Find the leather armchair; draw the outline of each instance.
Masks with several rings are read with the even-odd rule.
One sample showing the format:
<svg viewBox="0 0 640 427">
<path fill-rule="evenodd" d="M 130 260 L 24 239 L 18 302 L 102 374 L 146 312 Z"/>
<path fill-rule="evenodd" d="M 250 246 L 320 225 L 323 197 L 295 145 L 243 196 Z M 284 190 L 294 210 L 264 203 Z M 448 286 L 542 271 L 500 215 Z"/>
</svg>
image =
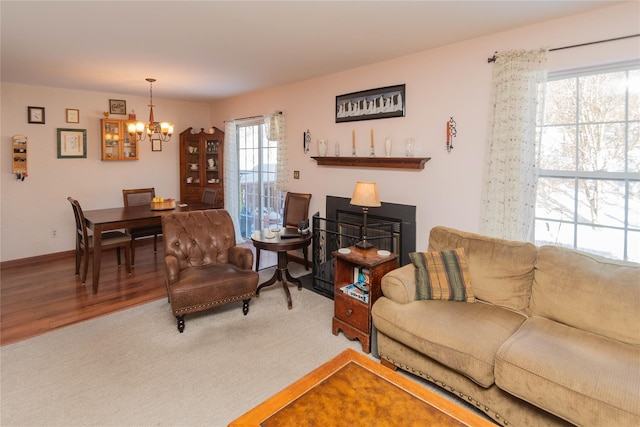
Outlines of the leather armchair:
<svg viewBox="0 0 640 427">
<path fill-rule="evenodd" d="M 250 299 L 255 296 L 259 278 L 258 273 L 252 270 L 253 260 L 253 251 L 249 248 L 236 245 L 234 225 L 228 212 L 222 209 L 176 213 L 163 216 L 162 222 L 164 241 L 166 286 L 173 314 L 177 318 L 178 330 L 182 333 L 185 327 L 184 318 L 186 314 L 202 311 L 220 305 L 239 301 L 243 301 L 243 314 L 248 314 Z"/>
</svg>

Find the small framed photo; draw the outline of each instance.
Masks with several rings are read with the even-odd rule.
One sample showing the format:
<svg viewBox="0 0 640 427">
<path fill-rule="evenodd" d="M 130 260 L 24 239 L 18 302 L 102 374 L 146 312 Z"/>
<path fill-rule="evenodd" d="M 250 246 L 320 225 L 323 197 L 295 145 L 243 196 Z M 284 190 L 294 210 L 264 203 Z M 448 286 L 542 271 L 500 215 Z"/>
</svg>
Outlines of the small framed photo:
<svg viewBox="0 0 640 427">
<path fill-rule="evenodd" d="M 66 109 L 66 122 L 69 123 L 79 123 L 79 110 L 77 109 Z"/>
<path fill-rule="evenodd" d="M 125 115 L 127 110 L 126 109 L 126 101 L 124 100 L 120 100 L 110 99 L 109 102 L 109 108 L 110 114 Z"/>
<path fill-rule="evenodd" d="M 156 139 L 152 139 L 151 142 L 152 151 L 162 151 L 162 143 L 161 139 L 157 138 Z"/>
<path fill-rule="evenodd" d="M 29 106 L 28 109 L 28 123 L 43 124 L 45 124 L 45 108 L 43 107 L 35 107 Z"/>
<path fill-rule="evenodd" d="M 57 128 L 57 158 L 87 158 L 87 144 L 86 129 L 71 129 Z"/>
</svg>

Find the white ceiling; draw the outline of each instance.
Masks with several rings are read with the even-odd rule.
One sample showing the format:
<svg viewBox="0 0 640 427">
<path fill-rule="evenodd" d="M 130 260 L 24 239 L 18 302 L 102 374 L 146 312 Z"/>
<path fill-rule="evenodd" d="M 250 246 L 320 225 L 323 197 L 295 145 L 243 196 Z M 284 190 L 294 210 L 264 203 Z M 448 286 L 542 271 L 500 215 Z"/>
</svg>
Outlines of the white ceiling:
<svg viewBox="0 0 640 427">
<path fill-rule="evenodd" d="M 362 66 L 501 31 L 612 5 L 617 1 L 478 1 L 128 1 L 1 1 L 0 5 L 1 31 L 1 81 L 136 95 L 148 95 L 149 87 L 145 77 L 157 78 L 152 91 L 156 97 L 204 101 L 294 82 Z"/>
</svg>

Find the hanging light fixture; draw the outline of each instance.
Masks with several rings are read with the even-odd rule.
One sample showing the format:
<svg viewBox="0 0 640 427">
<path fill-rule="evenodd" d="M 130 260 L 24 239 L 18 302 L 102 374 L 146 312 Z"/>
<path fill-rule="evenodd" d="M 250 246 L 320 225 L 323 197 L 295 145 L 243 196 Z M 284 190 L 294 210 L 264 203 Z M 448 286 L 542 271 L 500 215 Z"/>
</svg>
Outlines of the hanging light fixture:
<svg viewBox="0 0 640 427">
<path fill-rule="evenodd" d="M 139 122 L 128 124 L 128 133 L 132 136 L 137 133 L 138 141 L 144 141 L 146 136 L 149 136 L 149 139 L 159 139 L 166 142 L 170 140 L 174 130 L 173 124 L 166 122 L 159 123 L 155 122 L 153 108 L 154 107 L 152 95 L 152 84 L 157 80 L 153 78 L 146 78 L 150 85 L 150 104 L 148 105 L 150 108 L 149 119 L 148 123 Z"/>
</svg>

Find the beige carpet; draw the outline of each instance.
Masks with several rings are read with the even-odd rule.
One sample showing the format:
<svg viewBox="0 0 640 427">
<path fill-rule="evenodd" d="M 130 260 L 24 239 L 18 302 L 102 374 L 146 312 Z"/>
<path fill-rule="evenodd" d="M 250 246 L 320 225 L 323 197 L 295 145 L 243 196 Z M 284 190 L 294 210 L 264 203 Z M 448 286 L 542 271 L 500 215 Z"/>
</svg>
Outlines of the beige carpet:
<svg viewBox="0 0 640 427">
<path fill-rule="evenodd" d="M 331 332 L 333 301 L 305 289 L 291 288 L 294 309 L 288 311 L 285 295 L 280 284 L 261 290 L 260 298 L 251 300 L 249 314 L 243 317 L 241 303 L 224 306 L 199 315 L 186 316 L 186 327 L 183 334 L 178 333 L 175 320 L 165 299 L 65 328 L 28 340 L 0 348 L 1 426 L 223 426 L 347 348 L 361 349 L 358 341 L 348 341 L 342 333 L 335 337 Z M 273 270 L 265 270 L 261 275 L 261 283 Z"/>
</svg>

